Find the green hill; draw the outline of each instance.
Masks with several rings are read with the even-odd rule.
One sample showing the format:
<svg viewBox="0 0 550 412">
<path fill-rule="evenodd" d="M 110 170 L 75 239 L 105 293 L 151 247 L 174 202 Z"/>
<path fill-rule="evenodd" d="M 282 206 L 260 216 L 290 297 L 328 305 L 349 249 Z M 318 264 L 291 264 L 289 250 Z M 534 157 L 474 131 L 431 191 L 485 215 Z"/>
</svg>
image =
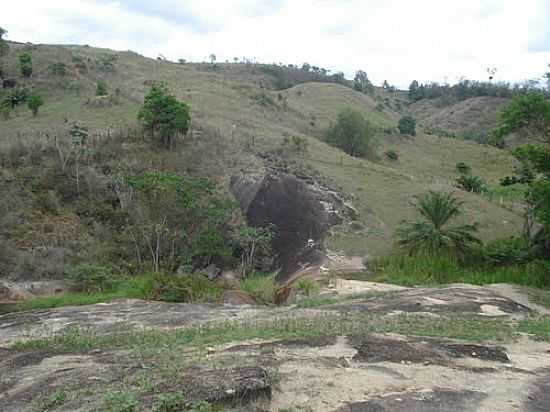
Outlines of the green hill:
<svg viewBox="0 0 550 412">
<path fill-rule="evenodd" d="M 4 66 L 7 78 L 16 78 L 19 84 L 27 84 L 43 96 L 45 104 L 36 118 L 24 107 L 19 107 L 9 119 L 0 121 L 0 146 L 3 160 L 1 172 L 5 181 L 24 182 L 24 194 L 17 194 L 19 226 L 3 237 L 9 244 L 27 250 L 46 242 L 48 225 L 54 224 L 67 229 L 56 245 L 66 247 L 77 240 L 92 243 L 99 236 L 92 223 L 83 219 L 76 206 L 62 205 L 58 215 L 35 212 L 36 197 L 40 195 L 40 185 L 28 183 L 52 165 L 33 161 L 34 154 L 52 150 L 52 138 L 74 120 L 87 125 L 95 146 L 109 153 L 111 166 L 118 160 L 177 172 L 210 177 L 227 187 L 232 175 L 260 175 L 266 170 L 265 153 L 277 153 L 286 138 L 296 135 L 307 140 L 309 149 L 305 155 L 285 153 L 282 160 L 321 178 L 349 199 L 359 213 L 359 224 L 335 226 L 327 243 L 331 249 L 349 254 L 377 256 L 392 251 L 394 229 L 400 220 L 414 217 L 410 202 L 413 196 L 431 189 L 455 190 L 466 202 L 465 220 L 481 223 L 482 236 L 485 240 L 511 235 L 521 228 L 522 219 L 513 202 L 499 196 L 481 196 L 460 191 L 454 187 L 456 162 L 465 162 L 493 188 L 497 187 L 499 178 L 511 173 L 514 161 L 507 151 L 449 138 L 441 138 L 420 133 L 414 138 L 397 135 L 396 126 L 401 114 L 395 110 L 395 100 L 383 106 L 385 92 L 378 89 L 372 97 L 340 84 L 297 78 L 296 85 L 288 89 L 274 90 L 272 85 L 277 81 L 265 66 L 240 64 L 180 64 L 149 59 L 132 52 L 117 52 L 85 46 L 26 45 L 11 43 L 11 51 Z M 175 151 L 167 152 L 153 148 L 140 138 L 136 117 L 144 96 L 153 81 L 164 81 L 177 97 L 188 102 L 192 109 L 192 132 Z M 321 141 L 326 129 L 346 105 L 359 110 L 378 128 L 379 161 L 371 161 L 353 158 Z M 484 130 L 494 123 L 494 114 L 502 102 L 484 99 L 472 99 L 449 108 L 439 109 L 430 103 L 413 105 L 410 109 L 425 126 L 457 131 Z M 24 49 L 32 53 L 34 68 L 33 78 L 26 80 L 18 76 L 17 57 Z M 49 69 L 51 64 L 65 63 L 68 73 L 62 77 L 53 75 Z M 95 97 L 96 83 L 100 80 L 107 82 L 109 97 Z M 387 150 L 395 150 L 399 155 L 398 161 L 390 161 L 382 154 Z M 94 177 L 100 180 L 107 171 L 96 168 Z M 117 56 L 111 70 L 108 56 Z"/>
</svg>

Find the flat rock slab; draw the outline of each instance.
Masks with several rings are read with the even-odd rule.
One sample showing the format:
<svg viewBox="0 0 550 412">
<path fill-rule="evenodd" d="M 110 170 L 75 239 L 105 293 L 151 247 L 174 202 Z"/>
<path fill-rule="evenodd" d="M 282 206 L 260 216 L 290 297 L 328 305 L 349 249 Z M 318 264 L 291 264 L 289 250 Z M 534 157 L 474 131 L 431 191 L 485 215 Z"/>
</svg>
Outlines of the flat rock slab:
<svg viewBox="0 0 550 412">
<path fill-rule="evenodd" d="M 550 411 L 550 370 L 548 370 L 544 376 L 535 381 L 525 403 L 524 408 L 525 412 L 545 412 Z"/>
<path fill-rule="evenodd" d="M 454 358 L 468 358 L 505 363 L 510 362 L 504 348 L 474 344 L 466 344 L 437 339 L 422 339 L 414 338 L 400 339 L 383 336 L 363 336 L 349 338 L 351 346 L 357 350 L 357 354 L 353 357 L 354 361 L 370 363 L 383 362 L 394 362 L 427 363 L 443 365 L 451 365 Z"/>
<path fill-rule="evenodd" d="M 487 316 L 508 316 L 512 315 L 521 316 L 532 312 L 529 308 L 511 299 L 499 295 L 496 291 L 485 288 L 465 285 L 440 288 L 419 288 L 396 291 L 387 296 L 375 296 L 356 302 L 325 307 L 334 310 L 350 312 L 357 311 L 372 312 L 399 312 L 416 313 L 420 312 L 435 313 L 458 313 L 475 314 Z"/>
<path fill-rule="evenodd" d="M 442 389 L 436 389 L 432 391 L 412 392 L 380 397 L 365 402 L 351 403 L 337 410 L 337 412 L 409 412 L 458 412 L 471 411 L 475 410 L 480 403 L 486 396 L 484 393 L 473 391 L 458 391 Z"/>
</svg>

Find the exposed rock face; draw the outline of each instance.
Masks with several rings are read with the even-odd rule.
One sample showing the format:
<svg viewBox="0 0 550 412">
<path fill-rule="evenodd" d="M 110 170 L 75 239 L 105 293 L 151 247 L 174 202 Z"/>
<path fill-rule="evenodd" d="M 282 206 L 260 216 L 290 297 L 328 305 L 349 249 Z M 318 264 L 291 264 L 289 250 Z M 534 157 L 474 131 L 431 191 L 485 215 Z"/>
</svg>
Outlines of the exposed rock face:
<svg viewBox="0 0 550 412">
<path fill-rule="evenodd" d="M 231 189 L 250 225 L 255 227 L 271 225 L 275 225 L 275 233 L 272 245 L 276 254 L 275 265 L 280 270 L 280 279 L 283 279 L 300 267 L 309 264 L 318 264 L 321 260 L 322 253 L 311 253 L 312 248 L 308 248 L 308 241 L 312 240 L 316 246 L 322 244 L 329 227 L 329 215 L 321 203 L 318 193 L 312 190 L 302 181 L 293 175 L 279 174 L 269 175 L 257 180 L 252 180 L 236 177 L 232 179 Z"/>
</svg>

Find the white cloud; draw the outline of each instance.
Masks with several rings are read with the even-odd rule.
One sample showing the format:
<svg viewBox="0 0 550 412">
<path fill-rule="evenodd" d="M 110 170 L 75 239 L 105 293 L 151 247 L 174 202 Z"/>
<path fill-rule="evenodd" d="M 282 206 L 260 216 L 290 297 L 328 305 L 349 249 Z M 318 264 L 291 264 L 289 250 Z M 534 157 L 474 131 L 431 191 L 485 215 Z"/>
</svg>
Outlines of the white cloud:
<svg viewBox="0 0 550 412">
<path fill-rule="evenodd" d="M 412 79 L 454 82 L 461 76 L 474 79 L 486 79 L 486 67 L 497 67 L 497 79 L 515 81 L 540 76 L 550 62 L 550 37 L 548 27 L 550 0 L 464 0 L 460 1 L 416 0 L 157 0 L 154 4 L 148 1 L 82 0 L 36 0 L 4 7 L 1 25 L 9 30 L 10 39 L 40 43 L 80 43 L 125 50 L 130 49 L 152 57 L 162 54 L 172 59 L 204 60 L 213 52 L 222 60 L 246 56 L 264 62 L 309 63 L 351 75 L 356 69 L 364 69 L 376 83 L 386 80 L 405 87 Z"/>
</svg>

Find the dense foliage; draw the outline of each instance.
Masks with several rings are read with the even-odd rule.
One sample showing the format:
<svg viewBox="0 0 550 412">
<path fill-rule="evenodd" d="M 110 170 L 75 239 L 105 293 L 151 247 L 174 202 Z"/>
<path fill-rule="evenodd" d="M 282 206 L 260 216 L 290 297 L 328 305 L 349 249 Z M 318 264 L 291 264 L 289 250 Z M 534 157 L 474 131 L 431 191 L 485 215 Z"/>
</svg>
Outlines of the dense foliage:
<svg viewBox="0 0 550 412">
<path fill-rule="evenodd" d="M 142 123 L 145 129 L 149 130 L 151 137 L 158 140 L 164 146 L 168 148 L 172 148 L 176 134 L 186 134 L 190 125 L 190 107 L 184 102 L 178 101 L 175 96 L 171 95 L 165 84 L 154 84 L 146 96 L 143 106 L 139 112 L 138 118 Z"/>
<path fill-rule="evenodd" d="M 336 123 L 329 128 L 326 137 L 326 141 L 330 144 L 341 149 L 352 156 L 371 158 L 375 156 L 375 129 L 361 113 L 351 108 L 346 108 L 339 113 Z"/>
<path fill-rule="evenodd" d="M 414 136 L 416 135 L 416 121 L 412 116 L 408 115 L 401 117 L 398 123 L 398 128 L 400 132 L 400 134 Z"/>
<path fill-rule="evenodd" d="M 462 213 L 463 202 L 458 199 L 451 193 L 430 192 L 417 197 L 415 208 L 422 218 L 415 221 L 405 221 L 401 223 L 396 232 L 399 246 L 413 253 L 423 252 L 430 253 L 436 253 L 443 252 L 464 254 L 474 245 L 482 243 L 475 235 L 478 225 L 472 224 L 449 226 L 449 222 Z"/>
</svg>

